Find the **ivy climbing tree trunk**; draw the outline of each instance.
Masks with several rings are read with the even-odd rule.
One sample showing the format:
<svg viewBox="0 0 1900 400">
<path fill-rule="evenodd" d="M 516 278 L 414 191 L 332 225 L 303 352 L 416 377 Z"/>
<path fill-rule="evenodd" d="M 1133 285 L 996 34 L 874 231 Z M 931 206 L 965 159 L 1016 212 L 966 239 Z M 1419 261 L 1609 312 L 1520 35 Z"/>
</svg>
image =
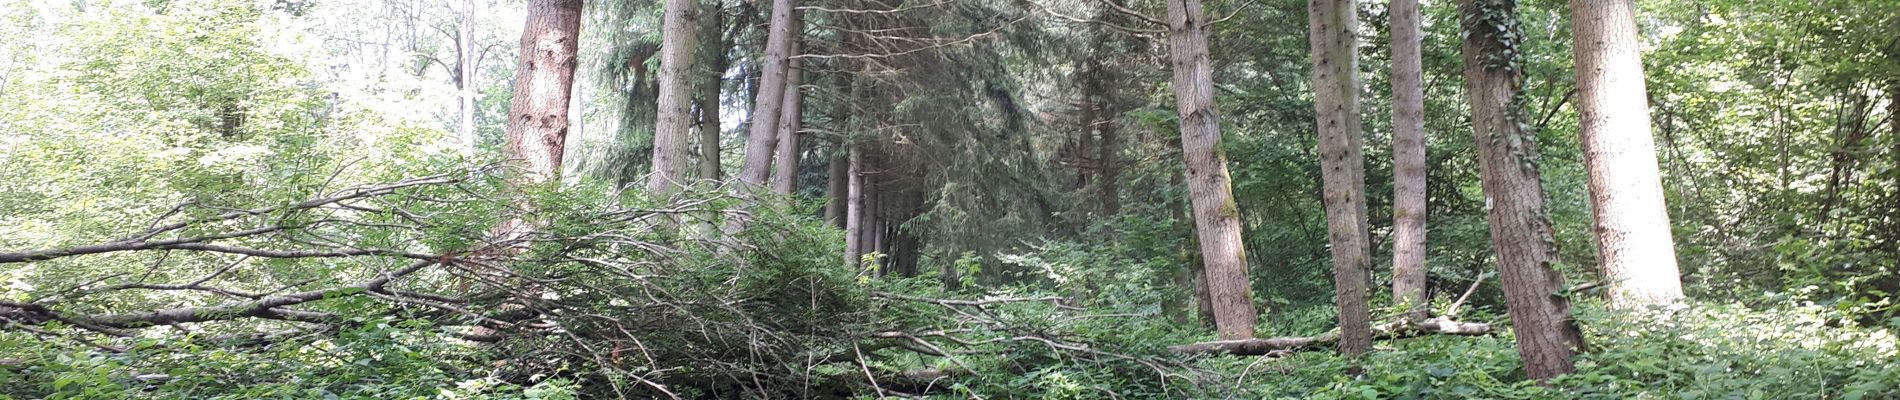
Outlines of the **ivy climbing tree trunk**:
<svg viewBox="0 0 1900 400">
<path fill-rule="evenodd" d="M 1257 314 L 1253 305 L 1247 263 L 1242 245 L 1238 209 L 1233 199 L 1215 104 L 1207 37 L 1208 26 L 1199 0 L 1168 0 L 1167 4 L 1173 78 L 1190 198 L 1218 333 L 1221 339 L 1247 339 L 1253 337 Z"/>
<path fill-rule="evenodd" d="M 1525 117 L 1522 95 L 1521 31 L 1517 23 L 1515 0 L 1459 0 L 1461 26 L 1465 34 L 1462 46 L 1465 80 L 1476 142 L 1483 190 L 1489 210 L 1488 220 L 1503 288 L 1519 351 L 1529 377 L 1542 381 L 1574 370 L 1572 359 L 1584 342 L 1571 316 L 1568 300 L 1560 293 L 1563 278 L 1551 267 L 1556 257 L 1551 225 L 1532 135 Z"/>
<path fill-rule="evenodd" d="M 535 0 L 530 2 L 521 44 L 521 58 L 515 79 L 515 90 L 511 103 L 504 147 L 504 157 L 517 164 L 526 183 L 539 184 L 559 180 L 565 138 L 570 126 L 568 109 L 576 69 L 582 0 Z"/>
<path fill-rule="evenodd" d="M 1391 0 L 1389 8 L 1391 37 L 1393 97 L 1393 168 L 1394 172 L 1393 235 L 1393 272 L 1392 285 L 1394 303 L 1409 307 L 1406 318 L 1422 321 L 1426 316 L 1426 240 L 1427 202 L 1426 171 L 1427 165 L 1424 123 L 1424 96 L 1422 80 L 1422 28 L 1419 0 Z"/>
<path fill-rule="evenodd" d="M 1357 13 L 1355 0 L 1309 0 L 1308 12 L 1324 206 L 1327 217 L 1341 337 L 1337 345 L 1341 355 L 1356 356 L 1369 350 L 1372 335 L 1368 305 L 1368 275 L 1371 263 L 1366 199 L 1362 125 L 1358 93 L 1359 85 L 1356 41 Z"/>
<path fill-rule="evenodd" d="M 656 127 L 652 157 L 652 169 L 647 186 L 648 190 L 661 193 L 671 191 L 687 182 L 690 169 L 688 151 L 694 119 L 691 114 L 693 100 L 692 89 L 695 58 L 695 31 L 701 27 L 695 22 L 697 0 L 666 0 L 662 26 L 662 38 Z"/>
<path fill-rule="evenodd" d="M 1652 133 L 1633 0 L 1571 0 L 1573 49 L 1575 55 L 1580 131 L 1594 222 L 1599 262 L 1612 307 L 1625 309 L 1679 302 L 1683 295 Z"/>
</svg>

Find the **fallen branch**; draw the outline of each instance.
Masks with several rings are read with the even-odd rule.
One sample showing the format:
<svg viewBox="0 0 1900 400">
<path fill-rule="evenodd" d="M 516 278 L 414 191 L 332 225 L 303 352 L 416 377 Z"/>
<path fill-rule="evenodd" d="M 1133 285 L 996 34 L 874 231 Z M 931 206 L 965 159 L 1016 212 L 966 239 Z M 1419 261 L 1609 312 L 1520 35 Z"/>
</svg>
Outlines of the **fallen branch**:
<svg viewBox="0 0 1900 400">
<path fill-rule="evenodd" d="M 1447 319 L 1455 318 L 1459 311 L 1461 305 L 1467 301 L 1478 288 L 1485 278 L 1491 275 L 1491 272 L 1479 275 L 1463 293 L 1460 297 L 1449 306 L 1446 312 L 1441 317 Z"/>
<path fill-rule="evenodd" d="M 283 308 L 288 306 L 382 290 L 390 281 L 407 276 L 433 264 L 433 261 L 417 261 L 406 267 L 382 274 L 377 277 L 355 285 L 300 292 L 261 298 L 257 300 L 209 306 L 172 308 L 140 312 L 96 315 L 77 315 L 62 313 L 40 304 L 12 302 L 0 302 L 0 320 L 21 324 L 36 325 L 52 321 L 58 321 L 104 333 L 114 333 L 118 330 L 187 323 L 230 320 L 248 317 L 303 322 L 331 322 L 337 319 L 336 315 Z"/>
<path fill-rule="evenodd" d="M 1258 356 L 1278 356 L 1303 348 L 1336 343 L 1340 337 L 1339 331 L 1335 330 L 1317 336 L 1299 337 L 1285 337 L 1212 341 L 1185 345 L 1169 346 L 1170 352 L 1178 354 L 1224 354 Z M 1443 334 L 1467 336 L 1486 335 L 1493 329 L 1489 324 L 1460 322 L 1439 318 L 1423 321 L 1417 324 L 1391 323 L 1381 325 L 1374 328 L 1376 339 L 1397 339 L 1432 334 Z"/>
</svg>

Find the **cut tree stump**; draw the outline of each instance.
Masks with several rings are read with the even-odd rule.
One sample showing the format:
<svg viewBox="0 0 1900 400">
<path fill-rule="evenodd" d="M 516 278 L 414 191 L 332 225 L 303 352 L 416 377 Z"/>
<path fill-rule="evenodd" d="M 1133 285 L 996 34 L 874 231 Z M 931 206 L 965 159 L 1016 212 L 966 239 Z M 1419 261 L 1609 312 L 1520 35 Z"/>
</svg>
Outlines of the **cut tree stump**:
<svg viewBox="0 0 1900 400">
<path fill-rule="evenodd" d="M 1338 342 L 1340 334 L 1336 329 L 1320 335 L 1304 337 L 1285 337 L 1213 341 L 1168 347 L 1171 352 L 1178 354 L 1224 354 L 1254 356 L 1279 356 L 1298 349 Z M 1433 318 L 1414 324 L 1396 322 L 1374 326 L 1375 339 L 1393 339 L 1419 336 L 1429 334 L 1443 334 L 1467 336 L 1487 335 L 1493 330 L 1489 324 L 1460 322 L 1441 318 Z"/>
</svg>

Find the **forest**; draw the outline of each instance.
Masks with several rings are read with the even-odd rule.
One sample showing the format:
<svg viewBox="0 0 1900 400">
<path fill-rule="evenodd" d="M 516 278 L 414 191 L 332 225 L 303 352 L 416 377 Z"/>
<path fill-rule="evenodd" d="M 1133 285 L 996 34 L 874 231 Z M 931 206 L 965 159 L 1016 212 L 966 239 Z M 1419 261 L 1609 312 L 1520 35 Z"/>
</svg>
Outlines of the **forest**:
<svg viewBox="0 0 1900 400">
<path fill-rule="evenodd" d="M 0 0 L 0 399 L 1871 399 L 1900 399 L 1900 0 Z"/>
</svg>

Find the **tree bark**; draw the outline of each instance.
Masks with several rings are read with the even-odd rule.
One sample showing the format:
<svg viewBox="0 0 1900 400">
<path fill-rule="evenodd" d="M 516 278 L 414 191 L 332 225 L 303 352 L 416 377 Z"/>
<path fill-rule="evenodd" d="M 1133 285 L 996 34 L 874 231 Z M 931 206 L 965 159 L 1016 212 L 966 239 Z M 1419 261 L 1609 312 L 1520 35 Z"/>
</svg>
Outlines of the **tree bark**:
<svg viewBox="0 0 1900 400">
<path fill-rule="evenodd" d="M 860 249 L 874 256 L 871 265 L 875 270 L 877 275 L 881 276 L 888 271 L 882 268 L 884 248 L 882 246 L 883 212 L 883 194 L 882 190 L 884 185 L 881 174 L 869 175 L 863 192 L 864 212 L 860 235 L 861 239 Z M 879 166 L 878 159 L 873 153 L 867 162 L 872 166 Z"/>
<path fill-rule="evenodd" d="M 827 223 L 844 229 L 844 215 L 847 201 L 846 195 L 849 167 L 848 153 L 842 140 L 833 140 L 828 155 L 828 161 L 826 202 L 824 218 Z"/>
<path fill-rule="evenodd" d="M 688 146 L 694 120 L 690 113 L 693 101 L 691 90 L 695 59 L 696 29 L 700 28 L 695 21 L 697 0 L 666 0 L 662 24 L 662 41 L 657 104 L 657 115 L 652 157 L 652 170 L 647 186 L 649 191 L 660 193 L 671 191 L 687 183 L 689 168 Z"/>
<path fill-rule="evenodd" d="M 1581 143 L 1584 152 L 1600 267 L 1614 308 L 1625 309 L 1680 302 L 1683 295 L 1652 133 L 1633 0 L 1571 0 Z"/>
<path fill-rule="evenodd" d="M 777 124 L 778 140 L 776 146 L 775 170 L 772 181 L 773 192 L 782 195 L 790 195 L 794 193 L 797 185 L 799 158 L 799 144 L 798 135 L 801 128 L 802 98 L 800 87 L 802 79 L 802 59 L 792 58 L 787 63 L 787 73 L 782 98 L 783 102 Z M 794 43 L 790 49 L 791 56 L 796 56 L 798 45 Z"/>
<path fill-rule="evenodd" d="M 835 132 L 830 141 L 832 147 L 828 152 L 827 204 L 824 213 L 827 221 L 840 228 L 846 228 L 846 215 L 850 200 L 848 194 L 851 177 L 855 170 L 851 169 L 851 153 L 848 135 L 851 118 L 851 105 L 858 92 L 848 73 L 838 75 L 837 92 L 847 94 L 834 103 L 831 118 L 832 124 L 831 129 Z"/>
<path fill-rule="evenodd" d="M 1099 134 L 1097 163 L 1099 171 L 1098 197 L 1101 204 L 1101 215 L 1106 217 L 1118 214 L 1120 209 L 1118 182 L 1119 167 L 1118 163 L 1119 143 L 1117 120 L 1119 116 L 1119 109 L 1115 107 L 1117 93 L 1114 85 L 1103 81 L 1108 78 L 1106 69 L 1099 65 L 1101 61 L 1097 60 L 1095 84 L 1099 86 L 1097 93 L 1095 120 L 1096 129 Z"/>
<path fill-rule="evenodd" d="M 1223 339 L 1244 339 L 1253 337 L 1257 314 L 1253 305 L 1246 258 L 1242 246 L 1238 211 L 1232 195 L 1213 92 L 1211 63 L 1208 56 L 1207 25 L 1199 0 L 1169 0 L 1167 6 L 1169 15 L 1172 69 L 1190 196 L 1219 337 Z"/>
<path fill-rule="evenodd" d="M 1119 148 L 1119 138 L 1113 115 L 1104 117 L 1099 128 L 1100 136 L 1100 153 L 1098 161 L 1100 168 L 1098 191 L 1103 216 L 1113 216 L 1119 213 L 1120 209 L 1118 181 L 1119 169 L 1117 157 Z"/>
<path fill-rule="evenodd" d="M 521 59 L 517 72 L 503 156 L 521 166 L 521 176 L 528 184 L 541 184 L 559 179 L 565 137 L 569 129 L 569 104 L 577 62 L 578 37 L 580 29 L 582 0 L 534 0 L 529 3 L 525 28 L 521 42 Z"/>
<path fill-rule="evenodd" d="M 862 249 L 860 245 L 861 233 L 863 229 L 863 198 L 862 155 L 859 146 L 847 139 L 843 142 L 847 148 L 848 179 L 844 220 L 846 240 L 845 263 L 847 270 L 857 270 L 860 266 Z"/>
<path fill-rule="evenodd" d="M 699 124 L 697 128 L 699 137 L 698 179 L 714 181 L 721 179 L 722 169 L 721 159 L 722 148 L 721 143 L 723 131 L 721 120 L 723 77 L 729 65 L 728 50 L 731 46 L 730 40 L 724 36 L 724 12 L 716 4 L 699 18 L 704 39 L 715 42 L 715 46 L 699 46 L 699 50 L 705 54 L 708 64 L 698 88 Z"/>
<path fill-rule="evenodd" d="M 1542 381 L 1574 370 L 1572 358 L 1582 346 L 1582 337 L 1570 314 L 1568 300 L 1560 294 L 1563 279 L 1552 267 L 1555 256 L 1554 241 L 1531 132 L 1521 102 L 1523 78 L 1519 50 L 1521 34 L 1517 24 L 1514 0 L 1459 0 L 1463 31 L 1467 33 L 1462 46 L 1467 91 L 1478 153 L 1483 190 L 1489 210 L 1488 221 L 1517 346 L 1529 377 Z"/>
<path fill-rule="evenodd" d="M 1890 132 L 1889 167 L 1900 171 L 1900 78 L 1888 80 L 1887 94 L 1889 103 L 1887 109 Z M 1900 258 L 1900 219 L 1888 218 L 1882 225 L 1884 226 L 1886 246 L 1894 260 Z M 1900 209 L 1895 205 L 1900 204 L 1900 173 L 1889 174 L 1889 184 L 1891 189 L 1887 197 L 1889 215 L 1895 214 L 1891 210 Z M 1883 288 L 1889 293 L 1900 292 L 1900 277 L 1890 277 Z M 1900 62 L 1900 44 L 1896 44 L 1891 57 Z"/>
<path fill-rule="evenodd" d="M 1216 328 L 1213 304 L 1209 291 L 1206 272 L 1198 252 L 1189 249 L 1189 247 L 1199 247 L 1199 236 L 1189 215 L 1192 209 L 1191 201 L 1181 201 L 1177 204 L 1172 200 L 1187 200 L 1185 199 L 1171 199 L 1169 206 L 1171 215 L 1175 221 L 1182 221 L 1188 224 L 1186 245 L 1178 250 L 1180 258 L 1188 264 L 1187 272 L 1189 283 L 1184 289 L 1190 289 L 1196 312 L 1198 323 L 1205 328 L 1212 329 Z M 1171 173 L 1169 183 L 1170 187 L 1185 187 L 1186 183 L 1183 170 L 1176 170 Z M 1171 142 L 1171 145 L 1178 146 L 1180 142 Z"/>
<path fill-rule="evenodd" d="M 790 0 L 773 0 L 766 48 L 761 60 L 762 70 L 753 109 L 749 115 L 752 119 L 749 129 L 739 180 L 739 190 L 749 194 L 756 191 L 764 185 L 770 173 L 778 137 L 778 121 L 788 78 L 788 59 L 794 34 L 793 28 L 794 10 Z"/>
<path fill-rule="evenodd" d="M 1391 18 L 1392 73 L 1394 108 L 1393 156 L 1394 170 L 1393 301 L 1409 309 L 1408 317 L 1422 320 L 1426 315 L 1426 273 L 1427 202 L 1426 171 L 1427 165 L 1424 123 L 1424 97 L 1422 81 L 1422 27 L 1419 0 L 1392 0 L 1389 7 Z"/>
<path fill-rule="evenodd" d="M 1352 0 L 1309 0 L 1309 22 L 1323 190 L 1323 200 L 1328 221 L 1340 332 L 1338 351 L 1346 356 L 1357 356 L 1367 351 L 1371 343 L 1371 331 L 1367 291 L 1369 284 L 1367 278 L 1371 263 L 1364 180 L 1363 132 L 1358 95 L 1359 85 L 1356 42 L 1357 18 L 1356 2 Z"/>
</svg>

